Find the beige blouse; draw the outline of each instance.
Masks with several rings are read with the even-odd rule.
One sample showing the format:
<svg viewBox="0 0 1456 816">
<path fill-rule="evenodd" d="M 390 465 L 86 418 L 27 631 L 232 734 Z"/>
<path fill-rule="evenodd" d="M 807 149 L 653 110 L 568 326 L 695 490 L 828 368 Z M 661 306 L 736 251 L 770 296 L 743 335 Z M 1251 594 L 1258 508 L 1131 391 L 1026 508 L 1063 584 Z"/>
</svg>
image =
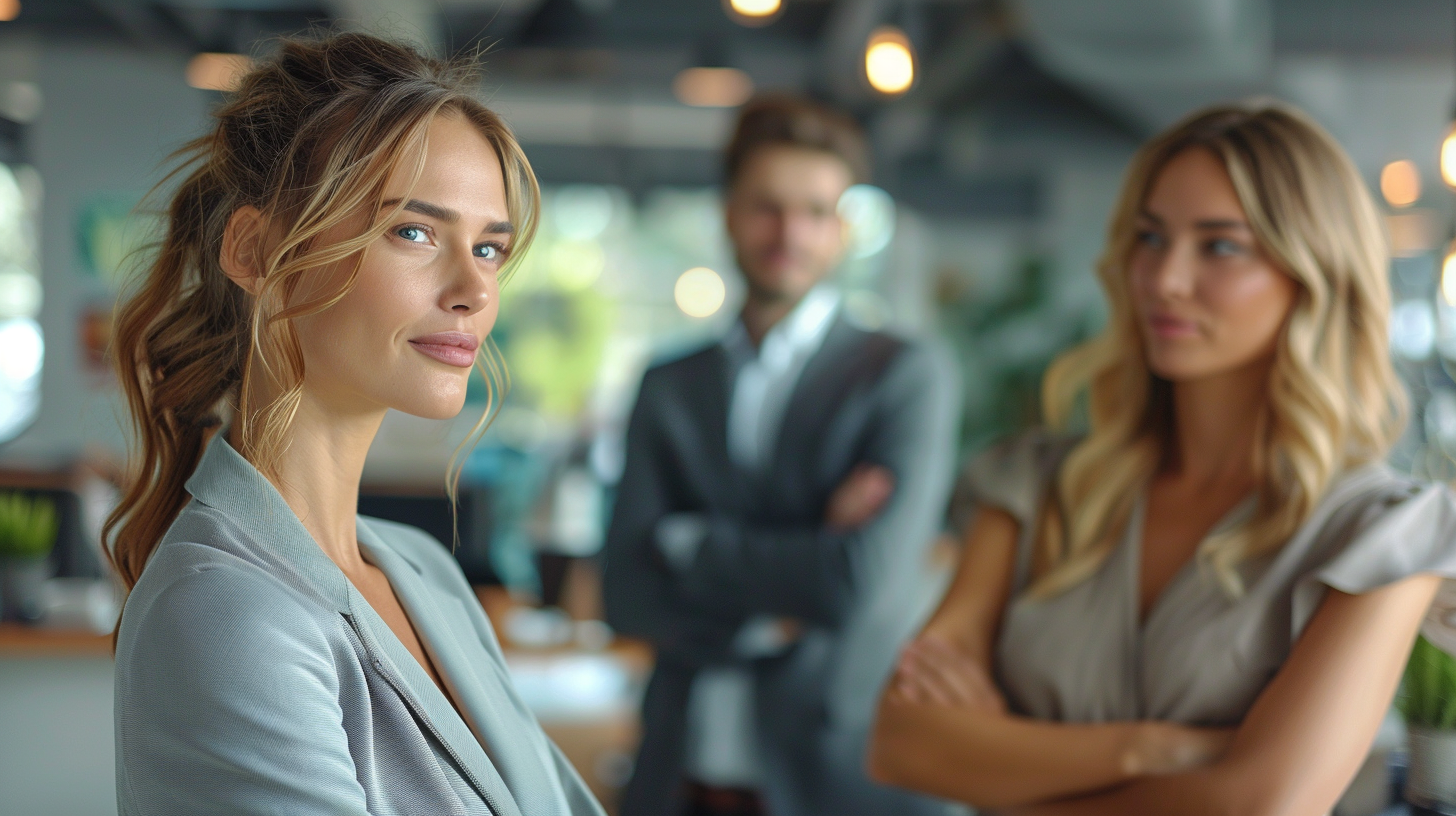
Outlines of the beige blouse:
<svg viewBox="0 0 1456 816">
<path fill-rule="evenodd" d="M 1303 527 L 1278 551 L 1241 566 L 1246 592 L 1232 599 L 1196 558 L 1176 574 L 1140 624 L 1138 610 L 1142 506 L 1140 501 L 1120 544 L 1095 575 L 1069 590 L 1047 599 L 1031 599 L 1025 592 L 1031 560 L 1033 521 L 1050 481 L 1073 441 L 1036 432 L 1007 441 L 974 459 L 964 471 L 952 511 L 962 522 L 980 505 L 1002 508 L 1022 523 L 1011 600 L 1002 623 L 997 650 L 997 679 L 1013 710 L 1032 717 L 1068 723 L 1154 719 L 1207 726 L 1237 725 L 1285 660 L 1328 587 L 1359 594 L 1422 572 L 1456 578 L 1456 497 L 1444 486 L 1417 482 L 1379 463 L 1362 466 L 1339 476 Z M 1234 524 L 1251 509 L 1247 502 L 1233 510 L 1218 526 Z"/>
</svg>

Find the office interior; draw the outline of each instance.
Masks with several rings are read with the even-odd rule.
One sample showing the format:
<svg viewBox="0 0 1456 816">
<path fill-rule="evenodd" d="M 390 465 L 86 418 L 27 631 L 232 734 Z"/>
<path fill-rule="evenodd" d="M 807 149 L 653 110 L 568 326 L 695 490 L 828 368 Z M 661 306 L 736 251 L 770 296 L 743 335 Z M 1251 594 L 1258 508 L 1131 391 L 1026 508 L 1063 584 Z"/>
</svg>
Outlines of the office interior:
<svg viewBox="0 0 1456 816">
<path fill-rule="evenodd" d="M 1444 177 L 1441 157 L 1456 103 L 1456 5 L 1447 0 L 413 0 L 0 0 L 0 492 L 45 497 L 58 511 L 56 542 L 38 577 L 38 591 L 22 609 L 11 586 L 0 634 L 0 814 L 95 816 L 116 813 L 110 631 L 121 597 L 99 550 L 100 523 L 114 501 L 128 451 L 121 399 L 106 351 L 114 302 L 160 221 L 147 194 L 163 177 L 170 153 L 201 132 L 232 76 L 280 34 L 355 27 L 411 39 L 441 53 L 478 53 L 484 69 L 478 96 L 513 127 L 543 185 L 542 232 L 506 290 L 494 337 L 511 375 L 506 394 L 475 381 L 463 414 L 438 422 L 391 412 L 369 454 L 359 511 L 418 525 L 453 547 L 506 646 L 513 679 L 536 715 L 609 809 L 631 770 L 640 692 L 652 660 L 650 648 L 618 638 L 602 619 L 599 554 L 622 460 L 624 424 L 645 367 L 725 333 L 744 294 L 722 226 L 722 151 L 737 109 L 756 94 L 786 90 L 834 103 L 863 123 L 874 154 L 874 176 L 842 199 L 850 246 L 835 279 L 846 311 L 864 325 L 938 339 L 951 349 L 962 380 L 961 456 L 1038 422 L 1039 377 L 1054 355 L 1100 328 L 1106 310 L 1093 271 L 1126 162 L 1142 141 L 1202 104 L 1266 94 L 1299 105 L 1336 136 L 1377 196 L 1393 247 L 1391 351 L 1412 399 L 1411 426 L 1390 457 L 1395 468 L 1434 480 L 1456 479 L 1456 256 L 1452 248 L 1456 152 Z M 1338 814 L 1394 813 L 1403 724 L 1392 714 Z M 926 606 L 933 604 L 957 556 L 948 536 L 926 566 Z M 454 456 L 463 456 L 458 503 L 452 511 L 444 477 Z M 884 76 L 865 67 L 871 48 L 895 47 Z M 484 410 L 497 412 L 480 442 L 461 449 Z"/>
</svg>

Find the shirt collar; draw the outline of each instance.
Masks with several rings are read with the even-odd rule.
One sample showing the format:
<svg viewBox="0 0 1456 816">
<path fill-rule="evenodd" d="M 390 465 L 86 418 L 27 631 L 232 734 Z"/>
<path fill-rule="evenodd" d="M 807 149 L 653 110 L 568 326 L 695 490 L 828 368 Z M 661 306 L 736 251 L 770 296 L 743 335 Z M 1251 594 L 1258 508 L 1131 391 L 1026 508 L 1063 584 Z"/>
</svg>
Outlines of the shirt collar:
<svg viewBox="0 0 1456 816">
<path fill-rule="evenodd" d="M 723 341 L 725 348 L 735 357 L 742 360 L 763 359 L 766 363 L 810 353 L 822 344 L 840 304 L 841 296 L 837 289 L 827 284 L 820 284 L 804 296 L 791 312 L 770 329 L 756 350 L 741 319 L 735 321 Z"/>
<path fill-rule="evenodd" d="M 218 431 L 208 444 L 195 470 L 184 487 L 196 501 L 215 509 L 231 520 L 258 546 L 263 548 L 300 580 L 340 611 L 348 612 L 348 581 L 336 564 L 321 549 L 273 484 L 227 442 L 225 429 Z"/>
</svg>

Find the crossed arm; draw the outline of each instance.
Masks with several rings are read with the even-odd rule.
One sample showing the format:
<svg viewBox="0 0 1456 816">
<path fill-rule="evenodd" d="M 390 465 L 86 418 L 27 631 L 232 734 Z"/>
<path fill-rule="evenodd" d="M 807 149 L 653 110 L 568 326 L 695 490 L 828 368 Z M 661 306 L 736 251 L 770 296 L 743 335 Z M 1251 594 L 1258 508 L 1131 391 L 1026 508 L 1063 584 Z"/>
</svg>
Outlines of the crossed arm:
<svg viewBox="0 0 1456 816">
<path fill-rule="evenodd" d="M 686 471 L 676 463 L 692 453 L 692 445 L 669 431 L 673 417 L 661 398 L 662 384 L 645 382 L 628 431 L 627 459 L 608 536 L 604 592 L 609 622 L 626 634 L 645 638 L 683 658 L 712 662 L 729 648 L 740 622 L 759 614 L 834 630 L 849 616 L 866 585 L 920 565 L 943 508 L 953 466 L 952 439 L 958 393 L 953 370 L 939 353 L 913 346 L 896 359 L 877 386 L 879 394 L 864 438 L 856 441 L 862 467 L 852 472 L 828 501 L 821 521 L 763 526 L 712 509 L 700 509 L 709 530 L 681 570 L 666 564 L 655 538 L 656 525 L 666 516 L 683 509 L 672 500 Z"/>
<path fill-rule="evenodd" d="M 1039 721 L 1010 714 L 990 678 L 996 633 L 1008 598 L 1018 523 L 1003 511 L 985 509 L 967 535 L 962 562 L 947 598 L 915 643 L 908 648 L 882 702 L 869 757 L 871 773 L 882 782 L 912 788 L 1021 816 L 1098 816 L 1102 814 L 1269 814 L 1318 816 L 1328 812 L 1360 764 L 1389 703 L 1421 619 L 1440 582 L 1435 576 L 1420 575 L 1359 596 L 1330 590 L 1282 668 L 1237 729 L 1225 731 L 1150 721 L 1079 725 Z"/>
</svg>

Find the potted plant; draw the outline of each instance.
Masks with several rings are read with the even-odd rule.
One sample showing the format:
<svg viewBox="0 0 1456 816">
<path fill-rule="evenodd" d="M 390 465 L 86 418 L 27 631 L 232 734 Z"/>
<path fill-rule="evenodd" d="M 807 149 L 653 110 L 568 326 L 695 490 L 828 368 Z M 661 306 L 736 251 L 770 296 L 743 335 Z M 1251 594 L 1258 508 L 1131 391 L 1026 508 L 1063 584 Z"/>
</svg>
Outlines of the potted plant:
<svg viewBox="0 0 1456 816">
<path fill-rule="evenodd" d="M 1397 704 L 1407 724 L 1409 745 L 1409 765 L 1405 798 L 1421 812 L 1441 814 L 1456 813 L 1456 659 L 1433 644 L 1423 634 L 1416 641 L 1406 668 Z"/>
<path fill-rule="evenodd" d="M 0 610 L 5 618 L 35 622 L 41 615 L 41 588 L 50 573 L 49 555 L 55 543 L 58 529 L 58 518 L 54 502 L 46 498 L 29 496 L 19 491 L 0 494 Z"/>
</svg>

